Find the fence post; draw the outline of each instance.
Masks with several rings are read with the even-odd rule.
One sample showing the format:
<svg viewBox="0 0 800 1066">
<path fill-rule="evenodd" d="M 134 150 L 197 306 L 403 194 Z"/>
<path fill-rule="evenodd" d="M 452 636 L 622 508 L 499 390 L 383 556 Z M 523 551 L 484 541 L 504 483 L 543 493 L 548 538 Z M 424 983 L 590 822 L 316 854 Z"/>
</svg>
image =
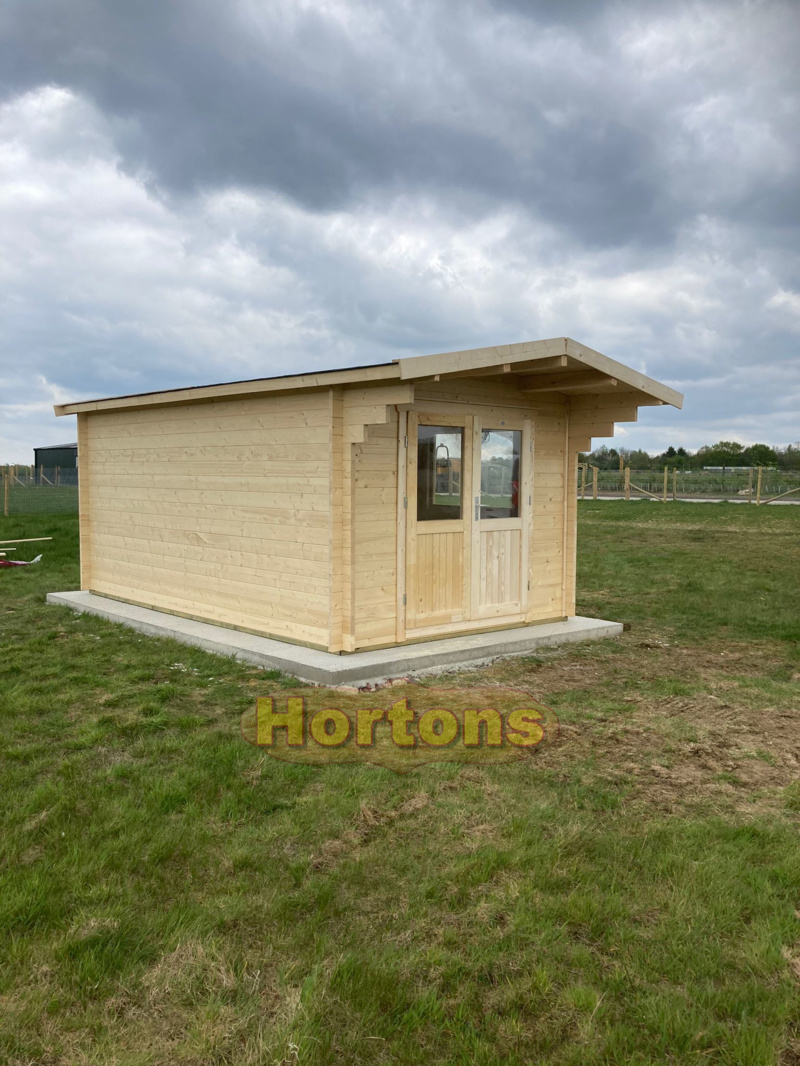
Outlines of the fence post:
<svg viewBox="0 0 800 1066">
<path fill-rule="evenodd" d="M 677 467 L 673 468 L 672 489 L 672 497 L 673 501 L 677 501 Z"/>
<path fill-rule="evenodd" d="M 4 517 L 8 517 L 9 511 L 9 475 L 7 471 L 3 474 L 3 480 L 4 488 L 3 486 L 4 506 Z"/>
<path fill-rule="evenodd" d="M 625 466 L 624 471 L 624 479 L 625 499 L 630 502 L 630 468 Z"/>
<path fill-rule="evenodd" d="M 667 502 L 668 484 L 668 467 L 666 464 L 664 468 L 663 481 L 663 502 Z"/>
<path fill-rule="evenodd" d="M 753 468 L 752 465 L 749 471 L 748 490 L 748 502 L 752 504 L 753 500 Z"/>
<path fill-rule="evenodd" d="M 597 501 L 598 495 L 598 466 L 592 466 L 593 474 L 592 484 L 593 486 L 593 499 Z"/>
<path fill-rule="evenodd" d="M 586 475 L 587 463 L 581 463 L 581 476 L 580 497 L 582 501 L 585 497 Z"/>
<path fill-rule="evenodd" d="M 756 504 L 759 505 L 761 501 L 762 477 L 763 467 L 759 466 L 758 469 L 757 483 L 757 487 Z"/>
<path fill-rule="evenodd" d="M 60 478 L 61 468 L 57 466 L 55 469 L 55 485 L 58 486 L 60 485 Z"/>
</svg>

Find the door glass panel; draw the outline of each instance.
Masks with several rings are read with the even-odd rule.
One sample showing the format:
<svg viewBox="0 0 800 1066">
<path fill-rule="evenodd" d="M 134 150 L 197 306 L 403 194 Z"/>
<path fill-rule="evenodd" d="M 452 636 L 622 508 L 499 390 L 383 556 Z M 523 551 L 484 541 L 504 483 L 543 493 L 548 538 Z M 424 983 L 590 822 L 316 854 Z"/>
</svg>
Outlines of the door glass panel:
<svg viewBox="0 0 800 1066">
<path fill-rule="evenodd" d="M 519 516 L 521 430 L 484 429 L 481 434 L 481 502 L 480 519 L 515 518 Z"/>
<path fill-rule="evenodd" d="M 417 521 L 460 519 L 462 514 L 462 478 L 463 428 L 418 425 L 417 488 Z"/>
</svg>

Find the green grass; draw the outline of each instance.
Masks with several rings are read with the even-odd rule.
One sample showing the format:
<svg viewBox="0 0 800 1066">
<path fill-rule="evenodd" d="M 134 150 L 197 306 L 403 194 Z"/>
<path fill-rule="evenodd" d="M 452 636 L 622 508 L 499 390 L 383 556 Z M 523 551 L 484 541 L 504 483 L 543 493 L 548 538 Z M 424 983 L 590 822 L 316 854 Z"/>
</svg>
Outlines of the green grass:
<svg viewBox="0 0 800 1066">
<path fill-rule="evenodd" d="M 580 592 L 583 611 L 636 623 L 667 627 L 676 638 L 703 641 L 711 637 L 735 640 L 775 639 L 788 642 L 796 653 L 800 643 L 800 507 L 759 508 L 740 504 L 683 504 L 640 502 L 631 507 L 621 502 L 586 502 L 581 504 Z"/>
<path fill-rule="evenodd" d="M 446 679 L 446 684 L 515 684 L 557 710 L 562 738 L 527 763 L 487 767 L 433 766 L 401 777 L 374 767 L 317 769 L 278 762 L 241 741 L 238 717 L 256 701 L 293 681 L 44 604 L 44 593 L 78 586 L 76 519 L 41 516 L 6 519 L 0 537 L 53 535 L 39 566 L 0 572 L 1 841 L 0 846 L 0 1061 L 13 1064 L 432 1063 L 584 1064 L 713 1063 L 753 1066 L 800 1063 L 800 890 L 799 509 L 718 505 L 580 504 L 580 611 L 630 623 L 622 639 L 554 650 Z"/>
</svg>

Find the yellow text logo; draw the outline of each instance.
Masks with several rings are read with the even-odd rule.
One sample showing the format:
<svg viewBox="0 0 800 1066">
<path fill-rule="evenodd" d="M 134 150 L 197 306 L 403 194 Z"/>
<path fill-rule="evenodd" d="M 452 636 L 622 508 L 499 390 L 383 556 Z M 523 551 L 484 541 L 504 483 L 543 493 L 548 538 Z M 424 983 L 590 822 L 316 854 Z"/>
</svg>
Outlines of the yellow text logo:
<svg viewBox="0 0 800 1066">
<path fill-rule="evenodd" d="M 529 756 L 532 751 L 556 737 L 558 725 L 554 712 L 524 692 L 507 688 L 438 689 L 408 684 L 404 691 L 392 688 L 373 693 L 358 693 L 316 688 L 291 690 L 283 695 L 258 698 L 256 708 L 242 716 L 242 733 L 246 740 L 281 760 L 309 764 L 369 762 L 402 772 L 433 762 L 506 762 Z"/>
</svg>

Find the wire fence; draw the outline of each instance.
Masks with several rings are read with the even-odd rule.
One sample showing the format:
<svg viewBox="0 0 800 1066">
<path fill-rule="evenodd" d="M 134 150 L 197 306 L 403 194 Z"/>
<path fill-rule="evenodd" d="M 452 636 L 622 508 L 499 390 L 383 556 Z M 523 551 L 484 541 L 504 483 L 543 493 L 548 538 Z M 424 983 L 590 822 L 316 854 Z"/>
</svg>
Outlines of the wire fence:
<svg viewBox="0 0 800 1066">
<path fill-rule="evenodd" d="M 728 472 L 693 470 L 675 470 L 667 468 L 660 470 L 600 470 L 588 463 L 579 465 L 578 492 L 582 498 L 622 497 L 629 498 L 655 497 L 661 499 L 744 499 L 762 503 L 779 496 L 800 502 L 800 471 L 789 471 L 772 468 L 753 468 L 749 470 Z"/>
<path fill-rule="evenodd" d="M 74 468 L 9 466 L 2 469 L 2 512 L 4 516 L 27 514 L 78 514 L 78 470 Z"/>
</svg>

